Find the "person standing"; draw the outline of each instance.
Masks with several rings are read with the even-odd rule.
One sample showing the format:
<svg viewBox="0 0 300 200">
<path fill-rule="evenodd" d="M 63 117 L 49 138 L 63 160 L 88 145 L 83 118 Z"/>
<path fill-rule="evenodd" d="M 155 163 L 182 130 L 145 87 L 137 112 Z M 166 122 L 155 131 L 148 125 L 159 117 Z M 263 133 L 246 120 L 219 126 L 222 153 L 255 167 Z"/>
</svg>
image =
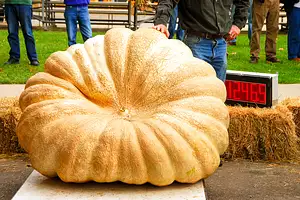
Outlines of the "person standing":
<svg viewBox="0 0 300 200">
<path fill-rule="evenodd" d="M 88 4 L 90 3 L 90 0 L 75 0 L 77 1 L 71 0 L 64 0 L 65 6 L 66 4 L 64 15 L 66 23 L 67 32 L 68 38 L 68 45 L 70 46 L 74 44 L 76 44 L 77 26 L 77 22 L 78 22 L 80 31 L 83 39 L 83 42 L 92 37 L 92 32 L 88 8 Z"/>
<path fill-rule="evenodd" d="M 19 23 L 20 23 L 22 31 L 26 46 L 27 56 L 30 62 L 30 65 L 37 66 L 39 65 L 39 63 L 36 52 L 35 41 L 32 30 L 32 0 L 5 0 L 5 18 L 7 22 L 8 28 L 8 41 L 10 46 L 9 57 L 8 61 L 4 63 L 5 65 L 16 64 L 20 64 L 20 50 L 19 33 L 18 35 L 19 29 Z"/>
<path fill-rule="evenodd" d="M 181 1 L 175 0 L 160 0 L 156 12 L 153 28 L 163 33 L 168 37 L 169 35 L 166 25 L 168 21 L 170 13 L 178 2 L 179 9 L 179 21 L 182 28 L 185 32 L 184 40 L 183 41 L 191 50 L 194 56 L 203 60 L 211 64 L 215 70 L 218 78 L 224 82 L 226 78 L 227 58 L 226 54 L 227 50 L 227 44 L 225 38 L 228 40 L 232 40 L 240 34 L 240 30 L 245 26 L 247 18 L 247 12 L 249 5 L 249 0 L 241 0 L 237 1 L 229 0 L 188 0 L 190 1 L 182 0 Z M 232 17 L 231 15 L 233 4 L 236 6 L 235 13 L 232 21 Z"/>
<path fill-rule="evenodd" d="M 250 5 L 248 9 L 248 34 L 249 44 L 251 45 L 252 29 L 252 12 L 253 0 L 251 0 L 249 1 Z"/>
<path fill-rule="evenodd" d="M 287 14 L 288 24 L 288 59 L 293 61 L 300 62 L 300 1 L 298 0 L 285 0 L 284 3 L 284 7 Z"/>
<path fill-rule="evenodd" d="M 176 28 L 177 21 L 178 17 L 178 4 L 174 9 L 172 13 L 171 14 L 169 24 L 168 30 L 170 34 L 169 37 L 169 39 L 173 39 L 173 38 L 176 32 L 176 38 L 182 41 L 184 36 L 184 29 L 183 31 L 181 27 L 178 22 L 177 29 Z"/>
<path fill-rule="evenodd" d="M 249 47 L 251 43 L 252 29 L 252 8 L 253 0 L 251 0 L 249 1 L 250 5 L 248 9 L 248 33 Z M 234 40 L 228 41 L 228 45 L 232 46 L 236 46 L 237 38 L 232 39 Z M 234 15 L 234 11 L 232 14 Z M 234 7 L 234 9 L 233 12 L 235 9 Z"/>
<path fill-rule="evenodd" d="M 278 0 L 253 0 L 252 25 L 252 29 L 251 48 L 250 52 L 251 56 L 250 59 L 250 63 L 258 63 L 260 51 L 260 40 L 261 32 L 266 19 L 266 39 L 265 43 L 266 61 L 274 63 L 281 62 L 276 56 L 276 41 L 278 34 L 279 15 L 280 5 L 279 7 L 280 1 Z"/>
</svg>

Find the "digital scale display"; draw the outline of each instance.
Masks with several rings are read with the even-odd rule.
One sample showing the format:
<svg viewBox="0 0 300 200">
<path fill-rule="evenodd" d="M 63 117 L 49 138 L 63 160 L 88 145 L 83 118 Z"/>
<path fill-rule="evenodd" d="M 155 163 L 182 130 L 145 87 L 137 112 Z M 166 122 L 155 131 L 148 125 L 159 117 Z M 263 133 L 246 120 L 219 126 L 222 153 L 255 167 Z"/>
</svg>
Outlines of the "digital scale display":
<svg viewBox="0 0 300 200">
<path fill-rule="evenodd" d="M 229 105 L 255 106 L 262 107 L 270 107 L 278 102 L 278 74 L 271 74 L 259 73 L 236 71 L 228 70 L 227 72 L 225 84 L 227 91 L 227 99 L 225 103 Z"/>
</svg>

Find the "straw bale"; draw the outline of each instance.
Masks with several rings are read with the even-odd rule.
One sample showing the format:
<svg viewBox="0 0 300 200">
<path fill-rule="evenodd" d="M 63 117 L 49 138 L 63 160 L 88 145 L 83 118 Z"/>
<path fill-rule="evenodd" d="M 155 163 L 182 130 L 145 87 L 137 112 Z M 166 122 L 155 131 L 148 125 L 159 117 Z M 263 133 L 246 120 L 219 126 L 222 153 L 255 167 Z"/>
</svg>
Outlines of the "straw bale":
<svg viewBox="0 0 300 200">
<path fill-rule="evenodd" d="M 0 153 L 20 153 L 25 151 L 20 147 L 16 133 L 16 127 L 21 115 L 21 109 L 19 108 L 18 99 L 17 97 L 3 97 L 5 98 L 0 98 Z"/>
<path fill-rule="evenodd" d="M 291 98 L 287 98 L 280 102 L 280 105 L 285 106 L 293 113 L 293 116 L 296 127 L 296 133 L 299 138 L 300 138 L 300 97 L 295 97 Z"/>
<path fill-rule="evenodd" d="M 254 160 L 286 161 L 298 161 L 300 153 L 297 143 L 298 139 L 295 132 L 295 125 L 292 114 L 285 106 L 277 106 L 276 109 L 266 108 L 229 107 L 230 119 L 230 123 L 228 131 L 229 133 L 229 146 L 224 156 L 226 159 L 243 158 Z"/>
</svg>

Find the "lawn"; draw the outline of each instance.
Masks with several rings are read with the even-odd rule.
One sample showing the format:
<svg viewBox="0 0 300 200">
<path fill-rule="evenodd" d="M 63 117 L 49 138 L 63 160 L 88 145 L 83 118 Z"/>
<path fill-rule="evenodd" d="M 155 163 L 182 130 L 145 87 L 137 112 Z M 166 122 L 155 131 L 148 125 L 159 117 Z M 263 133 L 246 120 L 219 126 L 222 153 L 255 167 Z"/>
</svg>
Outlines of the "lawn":
<svg viewBox="0 0 300 200">
<path fill-rule="evenodd" d="M 21 36 L 21 59 L 19 65 L 5 66 L 1 64 L 8 60 L 9 46 L 7 40 L 7 30 L 0 30 L 0 83 L 25 83 L 28 78 L 39 71 L 43 71 L 43 65 L 48 56 L 52 53 L 59 50 L 65 50 L 67 47 L 67 37 L 66 32 L 35 31 L 34 34 L 36 41 L 37 52 L 41 65 L 37 67 L 30 66 L 26 54 L 23 36 Z M 228 46 L 228 69 L 234 70 L 258 72 L 271 73 L 279 73 L 279 83 L 300 83 L 300 63 L 296 63 L 292 61 L 287 60 L 287 44 L 286 46 L 287 39 L 286 35 L 279 35 L 278 39 L 277 50 L 278 58 L 282 60 L 282 63 L 270 64 L 266 63 L 265 59 L 264 46 L 265 37 L 263 36 L 261 41 L 262 53 L 258 64 L 250 64 L 249 61 L 250 57 L 249 52 L 250 50 L 247 35 L 240 35 L 237 42 L 237 46 Z M 81 35 L 77 33 L 78 43 L 82 43 Z M 94 35 L 100 34 L 102 33 L 94 33 Z"/>
<path fill-rule="evenodd" d="M 250 57 L 250 50 L 248 37 L 244 34 L 239 36 L 237 42 L 237 46 L 228 46 L 228 69 L 233 70 L 246 71 L 267 73 L 271 73 L 273 74 L 278 73 L 279 83 L 300 83 L 300 63 L 296 63 L 295 61 L 289 61 L 287 58 L 287 35 L 279 35 L 277 41 L 277 57 L 283 62 L 274 64 L 266 63 L 266 58 L 264 50 L 265 44 L 265 34 L 261 38 L 261 53 L 259 62 L 257 64 L 253 64 L 249 63 Z"/>
<path fill-rule="evenodd" d="M 19 34 L 20 38 L 21 55 L 20 64 L 18 65 L 13 65 L 7 66 L 2 64 L 7 61 L 9 57 L 9 45 L 7 41 L 7 30 L 0 30 L 0 84 L 23 83 L 25 83 L 27 79 L 36 73 L 43 70 L 43 66 L 45 61 L 53 52 L 57 51 L 64 50 L 68 47 L 67 42 L 67 32 L 39 31 L 34 31 L 34 35 L 36 43 L 36 47 L 39 61 L 40 61 L 40 66 L 36 67 L 30 65 L 26 54 L 26 50 L 24 42 L 22 33 Z M 78 32 L 77 37 L 77 42 L 82 43 L 83 41 L 81 36 Z M 103 34 L 105 33 L 94 33 L 92 35 Z"/>
</svg>

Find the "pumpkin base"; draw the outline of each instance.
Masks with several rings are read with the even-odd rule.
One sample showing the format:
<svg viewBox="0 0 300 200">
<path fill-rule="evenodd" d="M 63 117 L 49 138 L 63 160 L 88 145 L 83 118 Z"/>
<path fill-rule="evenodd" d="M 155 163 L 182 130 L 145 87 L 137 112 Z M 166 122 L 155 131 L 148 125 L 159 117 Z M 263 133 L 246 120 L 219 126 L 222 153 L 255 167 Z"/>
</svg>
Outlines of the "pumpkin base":
<svg viewBox="0 0 300 200">
<path fill-rule="evenodd" d="M 150 184 L 138 185 L 130 185 L 119 182 L 111 183 L 98 183 L 92 182 L 80 184 L 70 184 L 62 182 L 59 178 L 50 179 L 40 174 L 34 170 L 13 198 L 13 200 L 21 200 L 30 197 L 30 199 L 48 199 L 48 198 L 60 200 L 61 199 L 111 199 L 133 199 L 148 200 L 157 199 L 155 200 L 164 199 L 198 199 L 205 200 L 206 198 L 204 187 L 204 181 L 202 180 L 194 184 L 188 184 L 174 183 L 163 188 L 154 186 Z"/>
</svg>

